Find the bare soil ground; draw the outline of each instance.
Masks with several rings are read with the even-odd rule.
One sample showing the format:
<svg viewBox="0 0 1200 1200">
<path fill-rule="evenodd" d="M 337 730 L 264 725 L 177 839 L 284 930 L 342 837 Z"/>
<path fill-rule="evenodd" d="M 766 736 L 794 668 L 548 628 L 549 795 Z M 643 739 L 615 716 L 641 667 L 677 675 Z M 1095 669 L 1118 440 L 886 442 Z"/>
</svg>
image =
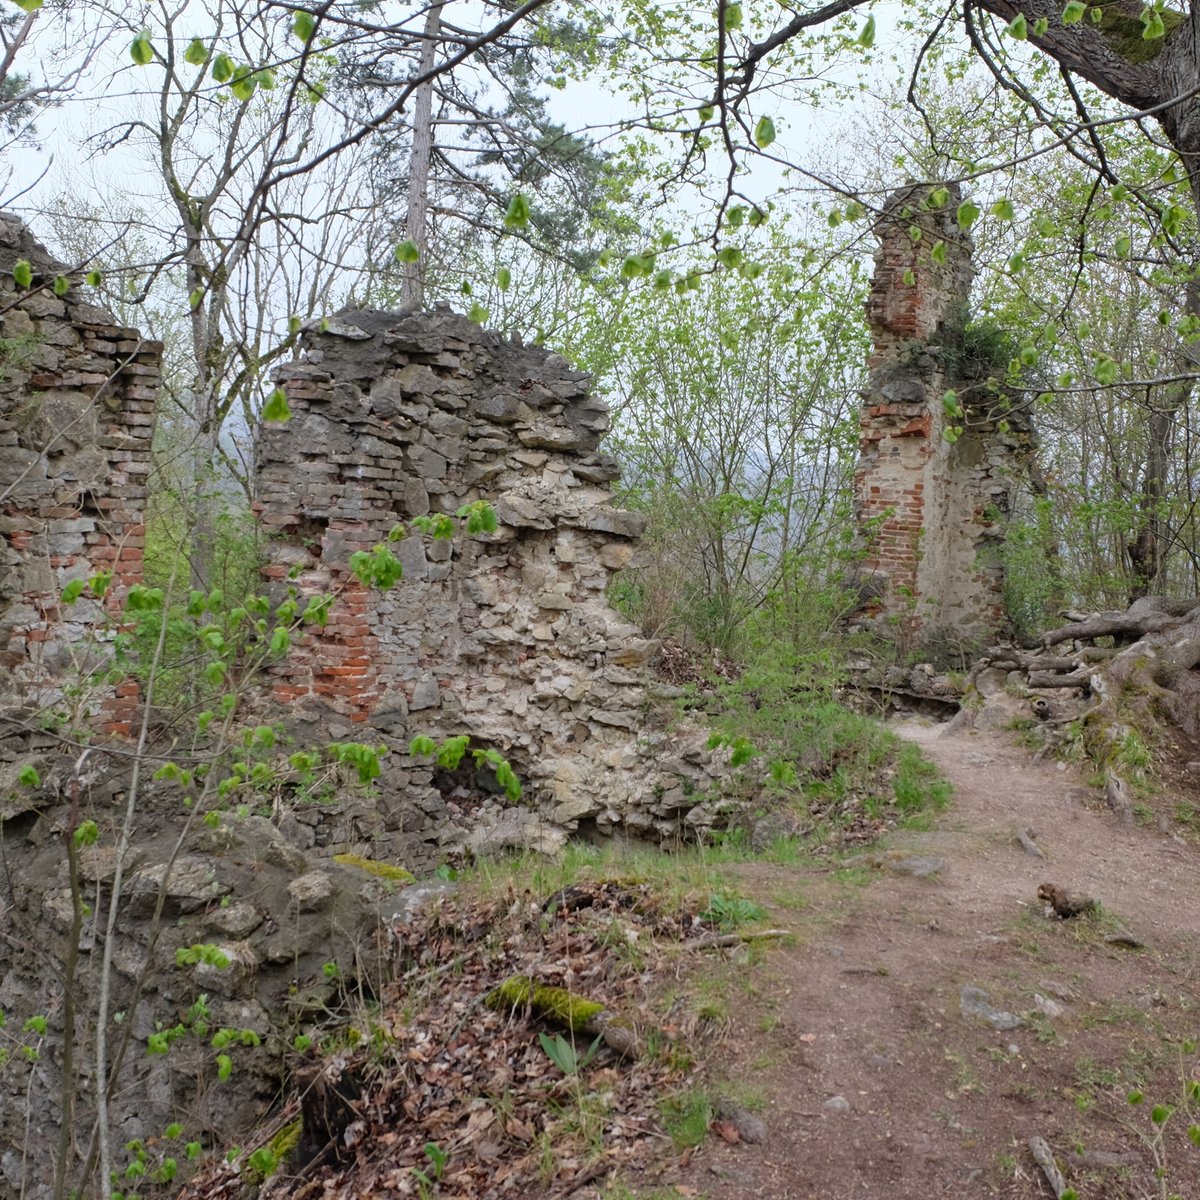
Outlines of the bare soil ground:
<svg viewBox="0 0 1200 1200">
<path fill-rule="evenodd" d="M 715 1081 L 766 1124 L 762 1144 L 709 1142 L 654 1175 L 624 1181 L 632 1195 L 659 1193 L 741 1200 L 923 1200 L 940 1196 L 1030 1198 L 1054 1194 L 1027 1147 L 1031 1136 L 1046 1139 L 1080 1200 L 1121 1200 L 1172 1196 L 1200 1200 L 1200 1147 L 1188 1141 L 1188 1125 L 1200 1122 L 1200 1103 L 1184 1104 L 1188 1081 L 1200 1078 L 1200 1058 L 1186 1043 L 1200 1034 L 1200 846 L 1175 817 L 1195 799 L 1163 793 L 1133 828 L 1120 825 L 1097 792 L 1054 763 L 1035 763 L 1029 751 L 1000 734 L 977 734 L 911 720 L 895 729 L 918 743 L 954 785 L 954 800 L 929 831 L 893 834 L 881 854 L 841 871 L 752 863 L 728 869 L 748 895 L 768 907 L 772 923 L 796 929 L 797 943 L 756 951 L 753 967 L 724 964 L 723 982 L 707 981 L 713 995 L 725 988 L 708 1049 Z M 1037 890 L 1045 881 L 1097 898 L 1100 913 L 1065 921 L 1047 916 Z M 983 988 L 995 1008 L 1022 1018 L 1008 1031 L 962 1011 L 962 988 Z M 1029 830 L 1046 857 L 1034 857 L 1015 840 L 1017 830 Z M 1122 929 L 1145 944 L 1139 949 L 1105 940 Z M 1179 1105 L 1161 1125 L 1152 1118 L 1153 1105 Z M 943 860 L 935 874 L 919 877 L 907 872 L 935 865 L 911 858 Z M 1145 1094 L 1143 1104 L 1128 1102 L 1134 1088 Z"/>
</svg>

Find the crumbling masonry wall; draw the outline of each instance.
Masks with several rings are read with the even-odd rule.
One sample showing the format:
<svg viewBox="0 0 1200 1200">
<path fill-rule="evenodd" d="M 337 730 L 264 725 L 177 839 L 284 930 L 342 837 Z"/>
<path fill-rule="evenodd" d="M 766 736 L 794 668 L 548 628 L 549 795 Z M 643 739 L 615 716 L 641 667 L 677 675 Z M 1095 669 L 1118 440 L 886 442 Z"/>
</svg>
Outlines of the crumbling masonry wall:
<svg viewBox="0 0 1200 1200">
<path fill-rule="evenodd" d="M 63 687 L 86 674 L 89 635 L 105 617 L 98 604 L 84 599 L 67 608 L 58 602 L 65 584 L 104 571 L 114 575 L 109 603 L 118 604 L 127 586 L 141 579 L 144 541 L 143 516 L 162 346 L 117 323 L 109 313 L 83 301 L 74 288 L 55 296 L 53 282 L 64 271 L 17 218 L 0 213 L 0 707 L 22 706 L 34 709 L 59 701 Z M 110 732 L 127 733 L 136 699 L 135 685 L 123 684 L 104 706 Z M 12 270 L 22 260 L 30 262 L 34 276 L 29 287 L 17 285 Z"/>
<path fill-rule="evenodd" d="M 277 534 L 268 571 L 280 590 L 291 582 L 304 595 L 343 589 L 327 628 L 312 634 L 279 672 L 275 691 L 291 712 L 338 734 L 377 735 L 401 753 L 417 732 L 437 737 L 462 733 L 509 756 L 526 784 L 529 802 L 557 830 L 592 822 L 601 833 L 620 828 L 665 839 L 681 836 L 713 820 L 703 794 L 719 769 L 700 745 L 664 757 L 665 734 L 655 728 L 655 692 L 644 669 L 658 648 L 609 606 L 604 592 L 615 570 L 636 564 L 644 517 L 615 506 L 611 486 L 618 468 L 598 447 L 609 420 L 604 402 L 589 394 L 587 378 L 554 353 L 498 337 L 446 309 L 430 314 L 342 313 L 306 336 L 303 359 L 278 370 L 293 416 L 261 431 L 258 478 L 263 523 Z M 383 822 L 413 835 L 445 823 L 478 839 L 494 824 L 510 831 L 516 815 L 499 800 L 473 797 L 402 754 L 394 757 L 382 790 L 403 805 Z M 411 531 L 393 546 L 406 571 L 399 587 L 384 595 L 363 589 L 348 573 L 349 557 L 386 539 L 395 526 L 431 512 L 451 514 L 479 498 L 493 503 L 501 527 L 491 535 L 436 540 Z"/>
<path fill-rule="evenodd" d="M 1033 443 L 1028 421 L 974 379 L 960 378 L 961 349 L 972 277 L 971 241 L 955 220 L 959 193 L 951 187 L 949 202 L 937 209 L 928 207 L 929 185 L 914 185 L 890 195 L 875 229 L 880 242 L 867 310 L 874 344 L 861 413 L 859 460 L 854 479 L 857 525 L 865 546 L 865 603 L 856 623 L 909 645 L 927 648 L 972 647 L 993 641 L 1007 624 L 1003 601 L 1004 573 L 999 550 L 1012 490 Z M 966 416 L 952 416 L 942 398 L 955 390 Z M 951 425 L 963 428 L 956 441 L 945 436 Z"/>
</svg>

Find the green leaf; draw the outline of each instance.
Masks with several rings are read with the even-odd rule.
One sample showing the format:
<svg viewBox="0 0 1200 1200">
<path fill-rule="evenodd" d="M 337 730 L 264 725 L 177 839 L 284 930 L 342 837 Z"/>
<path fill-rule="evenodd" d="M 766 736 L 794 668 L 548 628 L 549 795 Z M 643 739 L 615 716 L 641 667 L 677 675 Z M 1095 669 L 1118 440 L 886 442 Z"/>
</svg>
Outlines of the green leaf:
<svg viewBox="0 0 1200 1200">
<path fill-rule="evenodd" d="M 1038 353 L 1036 348 L 1031 345 L 1023 345 L 1020 349 L 1018 355 L 1020 363 L 1024 366 L 1029 367 L 1034 366 L 1038 360 Z"/>
<path fill-rule="evenodd" d="M 939 187 L 930 192 L 927 202 L 929 209 L 939 210 L 945 207 L 950 198 L 950 193 L 948 188 L 944 187 Z"/>
<path fill-rule="evenodd" d="M 743 12 L 741 3 L 724 4 L 725 28 L 731 30 L 740 29 L 743 23 Z"/>
<path fill-rule="evenodd" d="M 136 65 L 147 65 L 153 61 L 154 53 L 148 30 L 143 29 L 134 37 L 129 50 L 130 56 Z"/>
<path fill-rule="evenodd" d="M 230 86 L 231 91 L 235 98 L 242 102 L 246 102 L 251 99 L 256 89 L 257 83 L 255 76 L 248 67 L 240 67 L 236 72 Z"/>
<path fill-rule="evenodd" d="M 1153 8 L 1144 8 L 1141 14 L 1141 19 L 1144 26 L 1142 36 L 1143 40 L 1157 40 L 1163 38 L 1166 32 L 1164 23 L 1160 12 Z"/>
<path fill-rule="evenodd" d="M 149 612 L 158 611 L 162 608 L 163 600 L 163 592 L 161 588 L 148 587 L 141 584 L 134 584 L 128 590 L 125 602 L 126 609 L 131 612 Z"/>
<path fill-rule="evenodd" d="M 100 286 L 102 279 L 102 273 L 97 270 L 89 270 L 85 276 L 85 281 L 89 286 L 96 287 Z"/>
<path fill-rule="evenodd" d="M 1187 1130 L 1187 1136 L 1194 1146 L 1200 1147 L 1200 1124 L 1191 1124 Z"/>
<path fill-rule="evenodd" d="M 1129 257 L 1131 252 L 1131 238 L 1127 235 L 1120 235 L 1114 244 L 1114 250 L 1118 258 L 1124 259 Z"/>
<path fill-rule="evenodd" d="M 959 227 L 965 230 L 970 228 L 980 214 L 980 207 L 969 199 L 959 204 L 956 214 L 956 219 Z"/>
<path fill-rule="evenodd" d="M 1014 220 L 1015 212 L 1011 199 L 1003 198 L 991 206 L 991 214 L 999 219 L 1009 221 Z"/>
<path fill-rule="evenodd" d="M 1174 1111 L 1174 1106 L 1170 1105 L 1154 1105 L 1151 1111 L 1151 1119 L 1154 1124 L 1159 1125 L 1163 1125 L 1167 1121 Z"/>
<path fill-rule="evenodd" d="M 165 1128 L 164 1135 L 167 1139 L 176 1139 L 181 1136 L 183 1132 L 183 1128 L 182 1124 L 176 1123 L 172 1123 Z"/>
<path fill-rule="evenodd" d="M 1039 37 L 1043 36 L 1047 33 L 1049 25 L 1048 17 L 1040 17 L 1035 21 L 1033 29 L 1034 34 Z"/>
<path fill-rule="evenodd" d="M 249 1166 L 261 1176 L 268 1177 L 274 1173 L 278 1164 L 277 1156 L 268 1145 L 256 1150 L 248 1156 L 247 1162 Z"/>
<path fill-rule="evenodd" d="M 1088 6 L 1081 0 L 1068 0 L 1061 14 L 1062 25 L 1070 26 L 1081 22 Z"/>
<path fill-rule="evenodd" d="M 874 15 L 870 14 L 856 40 L 858 45 L 864 48 L 869 48 L 873 47 L 876 36 L 876 23 Z"/>
<path fill-rule="evenodd" d="M 199 308 L 204 298 L 204 293 L 202 289 L 198 287 L 189 294 L 188 300 L 190 309 L 194 311 Z"/>
<path fill-rule="evenodd" d="M 505 211 L 504 222 L 505 227 L 509 229 L 522 229 L 527 226 L 530 218 L 530 205 L 528 200 L 522 193 L 518 193 L 511 198 Z"/>
<path fill-rule="evenodd" d="M 497 286 L 501 291 L 507 291 L 511 285 L 512 278 L 510 268 L 503 266 L 497 268 L 495 277 Z"/>
<path fill-rule="evenodd" d="M 1004 30 L 1008 35 L 1019 41 L 1025 41 L 1028 37 L 1028 27 L 1026 19 L 1023 14 L 1018 13 Z"/>
<path fill-rule="evenodd" d="M 43 0 L 13 0 L 18 8 L 27 13 L 32 13 L 42 8 L 43 4 Z"/>
<path fill-rule="evenodd" d="M 945 241 L 939 239 L 934 245 L 930 252 L 931 259 L 938 264 L 945 264 L 947 253 L 947 249 Z"/>
<path fill-rule="evenodd" d="M 32 788 L 38 788 L 41 784 L 41 779 L 39 774 L 35 767 L 30 764 L 24 764 L 18 771 L 18 781 L 23 787 Z"/>
<path fill-rule="evenodd" d="M 296 12 L 293 19 L 292 30 L 296 37 L 306 44 L 310 42 L 316 30 L 316 18 L 310 13 L 302 10 Z"/>
<path fill-rule="evenodd" d="M 217 1055 L 218 1079 L 222 1082 L 226 1081 L 231 1077 L 233 1065 L 229 1056 L 225 1055 Z"/>
<path fill-rule="evenodd" d="M 698 117 L 702 124 L 705 124 L 712 120 L 715 112 L 712 106 L 704 105 L 698 111 Z"/>
<path fill-rule="evenodd" d="M 768 117 L 763 117 L 758 121 L 754 133 L 754 140 L 759 149 L 765 149 L 773 143 L 776 137 L 776 132 L 773 120 Z"/>
<path fill-rule="evenodd" d="M 285 390 L 277 386 L 272 392 L 262 410 L 262 419 L 266 421 L 284 422 L 288 420 L 291 415 Z"/>
<path fill-rule="evenodd" d="M 467 319 L 476 324 L 481 325 L 485 324 L 489 317 L 489 309 L 474 301 L 467 313 Z"/>
<path fill-rule="evenodd" d="M 83 592 L 85 588 L 85 581 L 81 579 L 73 579 L 67 583 L 61 594 L 61 601 L 65 604 L 70 605 L 76 602 Z"/>
<path fill-rule="evenodd" d="M 70 281 L 67 276 L 59 275 L 55 277 L 53 284 L 53 291 L 55 296 L 62 297 L 70 290 Z"/>
<path fill-rule="evenodd" d="M 209 54 L 208 48 L 200 38 L 193 38 L 186 50 L 184 56 L 185 61 L 190 65 L 201 66 L 207 62 Z"/>
<path fill-rule="evenodd" d="M 416 263 L 420 257 L 420 250 L 413 240 L 409 239 L 402 242 L 395 248 L 394 256 L 397 261 L 402 264 Z"/>
<path fill-rule="evenodd" d="M 1118 363 L 1108 355 L 1103 355 L 1096 361 L 1095 375 L 1098 382 L 1105 386 L 1110 386 L 1116 383 L 1118 376 Z"/>
<path fill-rule="evenodd" d="M 234 60 L 227 53 L 220 53 L 214 58 L 211 74 L 212 78 L 218 83 L 224 83 L 231 79 L 236 68 Z"/>
<path fill-rule="evenodd" d="M 472 536 L 495 533 L 498 528 L 498 518 L 492 505 L 483 499 L 459 508 L 455 514 L 466 522 L 466 532 Z M 433 536 L 444 538 L 452 536 L 452 523 L 447 522 L 451 529 L 444 531 L 436 529 Z"/>
<path fill-rule="evenodd" d="M 94 845 L 99 839 L 99 826 L 94 820 L 84 820 L 76 829 L 73 836 L 77 846 L 84 847 Z"/>
<path fill-rule="evenodd" d="M 731 246 L 726 246 L 719 251 L 717 257 L 721 266 L 731 269 L 735 268 L 741 264 L 743 257 L 743 253 L 740 248 Z"/>
<path fill-rule="evenodd" d="M 21 260 L 17 261 L 13 268 L 12 273 L 14 279 L 18 286 L 26 289 L 32 285 L 33 273 L 31 263 L 27 260 Z"/>
</svg>

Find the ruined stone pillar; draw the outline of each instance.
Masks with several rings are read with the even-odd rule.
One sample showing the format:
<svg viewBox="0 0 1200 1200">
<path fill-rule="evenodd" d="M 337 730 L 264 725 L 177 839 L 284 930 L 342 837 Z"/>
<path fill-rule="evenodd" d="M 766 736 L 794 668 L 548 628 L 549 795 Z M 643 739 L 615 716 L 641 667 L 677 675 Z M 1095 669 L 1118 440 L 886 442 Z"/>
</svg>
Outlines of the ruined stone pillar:
<svg viewBox="0 0 1200 1200">
<path fill-rule="evenodd" d="M 994 391 L 958 378 L 973 270 L 970 237 L 957 226 L 958 189 L 951 186 L 949 202 L 937 209 L 929 206 L 930 185 L 911 185 L 890 195 L 875 228 L 880 242 L 867 312 L 874 344 L 861 413 L 859 460 L 854 479 L 857 526 L 865 551 L 862 569 L 863 606 L 854 623 L 895 640 L 903 647 L 938 652 L 967 649 L 993 640 L 1005 625 L 1002 567 L 998 551 L 1015 471 L 1021 469 L 1030 439 L 1028 426 Z M 967 413 L 953 417 L 945 402 L 946 392 L 954 391 Z"/>
<path fill-rule="evenodd" d="M 143 579 L 144 515 L 162 345 L 118 324 L 110 313 L 84 301 L 73 286 L 59 296 L 53 285 L 65 272 L 16 217 L 0 213 L 0 704 L 43 706 L 57 701 L 65 684 L 77 684 L 89 668 L 90 635 L 106 618 L 100 605 L 85 598 L 68 607 L 59 602 L 65 585 L 105 571 L 113 575 L 107 603 L 116 607 L 130 585 Z M 118 683 L 115 696 L 102 697 L 109 733 L 127 734 L 136 704 L 136 684 Z M 27 286 L 15 281 L 14 269 L 20 261 L 30 264 L 32 278 Z"/>
</svg>

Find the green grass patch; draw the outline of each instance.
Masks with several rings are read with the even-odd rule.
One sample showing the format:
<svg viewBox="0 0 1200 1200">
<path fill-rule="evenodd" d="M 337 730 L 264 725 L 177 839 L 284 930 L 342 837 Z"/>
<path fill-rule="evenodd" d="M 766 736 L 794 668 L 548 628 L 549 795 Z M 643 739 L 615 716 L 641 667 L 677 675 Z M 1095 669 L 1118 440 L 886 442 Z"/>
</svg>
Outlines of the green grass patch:
<svg viewBox="0 0 1200 1200">
<path fill-rule="evenodd" d="M 713 1116 L 712 1102 L 706 1091 L 695 1087 L 664 1098 L 659 1106 L 664 1128 L 678 1151 L 700 1145 L 704 1141 Z"/>
</svg>

